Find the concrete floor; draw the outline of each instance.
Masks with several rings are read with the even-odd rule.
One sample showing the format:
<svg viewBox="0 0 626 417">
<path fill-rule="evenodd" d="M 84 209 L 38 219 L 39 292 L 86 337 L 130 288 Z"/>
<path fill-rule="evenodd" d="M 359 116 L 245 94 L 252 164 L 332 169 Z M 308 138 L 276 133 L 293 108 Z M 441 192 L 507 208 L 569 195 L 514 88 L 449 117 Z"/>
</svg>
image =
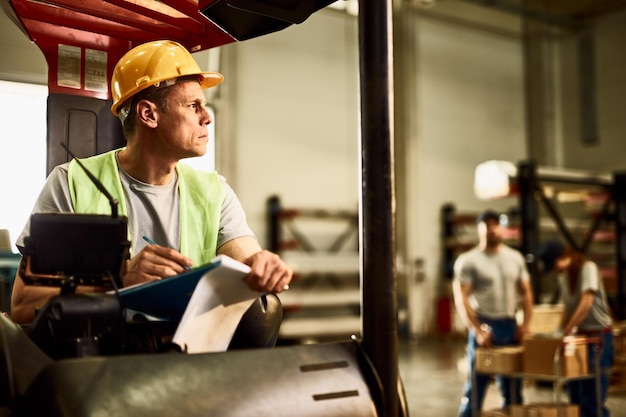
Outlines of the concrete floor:
<svg viewBox="0 0 626 417">
<path fill-rule="evenodd" d="M 409 413 L 411 417 L 421 416 L 430 417 L 456 417 L 463 386 L 466 377 L 464 357 L 465 351 L 465 340 L 459 336 L 450 338 L 424 339 L 415 341 L 401 338 L 399 345 L 399 370 L 405 389 Z M 553 388 L 549 386 L 538 385 L 530 381 L 525 381 L 524 390 L 525 402 L 554 402 L 555 394 Z M 610 392 L 607 403 L 611 413 L 611 417 L 626 417 L 626 392 Z M 484 409 L 494 409 L 499 407 L 500 401 L 500 395 L 495 384 L 491 384 L 485 400 Z M 566 401 L 567 397 L 564 392 L 561 399 Z"/>
</svg>

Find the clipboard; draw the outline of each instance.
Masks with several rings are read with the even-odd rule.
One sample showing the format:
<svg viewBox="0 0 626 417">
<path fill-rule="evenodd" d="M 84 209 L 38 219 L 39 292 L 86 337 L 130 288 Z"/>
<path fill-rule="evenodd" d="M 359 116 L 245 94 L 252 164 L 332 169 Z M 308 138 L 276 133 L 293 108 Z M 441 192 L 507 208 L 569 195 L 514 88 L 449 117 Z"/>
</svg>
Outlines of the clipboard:
<svg viewBox="0 0 626 417">
<path fill-rule="evenodd" d="M 222 255 L 218 255 L 209 263 L 189 270 L 175 276 L 123 288 L 118 291 L 123 307 L 148 315 L 156 319 L 168 321 L 179 321 L 182 317 L 196 287 L 201 278 L 208 272 L 222 266 L 229 260 L 235 262 L 232 258 Z"/>
</svg>

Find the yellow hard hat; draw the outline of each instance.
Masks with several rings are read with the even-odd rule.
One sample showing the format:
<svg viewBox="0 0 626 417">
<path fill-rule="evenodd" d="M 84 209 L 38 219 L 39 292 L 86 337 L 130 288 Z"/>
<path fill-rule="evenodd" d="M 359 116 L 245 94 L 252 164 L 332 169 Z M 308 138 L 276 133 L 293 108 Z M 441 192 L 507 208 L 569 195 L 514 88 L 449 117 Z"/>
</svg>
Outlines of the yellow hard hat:
<svg viewBox="0 0 626 417">
<path fill-rule="evenodd" d="M 200 84 L 203 89 L 218 85 L 223 81 L 223 75 L 215 72 L 203 72 L 187 49 L 177 42 L 168 40 L 160 40 L 142 44 L 128 51 L 117 63 L 112 74 L 111 87 L 113 103 L 111 109 L 113 115 L 118 116 L 120 107 L 127 100 L 138 92 L 152 86 L 158 86 L 161 82 L 191 75 L 198 75 Z"/>
</svg>

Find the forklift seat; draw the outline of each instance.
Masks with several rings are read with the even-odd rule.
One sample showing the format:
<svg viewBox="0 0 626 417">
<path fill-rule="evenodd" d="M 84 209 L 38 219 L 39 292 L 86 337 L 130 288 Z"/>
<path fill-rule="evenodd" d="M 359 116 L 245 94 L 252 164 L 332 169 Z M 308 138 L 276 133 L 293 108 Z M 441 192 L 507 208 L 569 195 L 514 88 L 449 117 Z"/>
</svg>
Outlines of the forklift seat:
<svg viewBox="0 0 626 417">
<path fill-rule="evenodd" d="M 276 345 L 283 316 L 283 310 L 281 302 L 278 296 L 274 294 L 268 293 L 256 299 L 243 315 L 228 346 L 228 350 L 233 350 L 255 348 L 270 348 Z"/>
<path fill-rule="evenodd" d="M 55 361 L 36 346 L 24 331 L 22 327 L 9 319 L 6 315 L 2 314 L 0 320 L 0 416 L 13 416 L 12 411 L 16 401 L 24 395 L 33 381 L 41 371 L 51 365 Z"/>
</svg>

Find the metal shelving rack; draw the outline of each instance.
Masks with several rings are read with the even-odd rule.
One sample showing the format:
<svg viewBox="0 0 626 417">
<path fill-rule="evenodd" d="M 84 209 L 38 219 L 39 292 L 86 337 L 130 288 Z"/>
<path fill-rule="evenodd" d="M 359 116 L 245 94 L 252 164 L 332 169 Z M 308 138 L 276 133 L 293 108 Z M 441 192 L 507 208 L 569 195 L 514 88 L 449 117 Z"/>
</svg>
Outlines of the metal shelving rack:
<svg viewBox="0 0 626 417">
<path fill-rule="evenodd" d="M 527 255 L 536 253 L 544 227 L 541 223 L 540 208 L 542 207 L 554 224 L 557 232 L 569 245 L 585 254 L 598 263 L 602 273 L 613 312 L 618 321 L 626 319 L 626 254 L 626 246 L 623 241 L 626 236 L 626 173 L 602 174 L 586 173 L 537 167 L 533 161 L 525 161 L 518 164 L 517 178 L 513 179 L 517 184 L 520 211 L 521 243 L 521 250 L 525 254 L 536 297 L 540 296 L 540 273 L 534 256 Z M 549 194 L 558 195 L 559 192 L 574 194 L 578 193 L 582 196 L 597 195 L 599 207 L 590 214 L 587 224 L 575 224 L 565 219 L 559 209 L 557 200 Z M 605 250 L 603 254 L 595 254 L 591 252 L 593 244 L 602 244 Z M 575 236 L 577 227 L 579 236 Z"/>
<path fill-rule="evenodd" d="M 285 313 L 279 336 L 284 341 L 302 341 L 347 338 L 353 335 L 359 336 L 361 332 L 361 314 L 360 273 L 358 243 L 358 211 L 283 207 L 278 196 L 271 196 L 267 201 L 268 249 L 280 255 L 294 271 L 294 277 L 290 290 L 282 293 L 280 297 Z"/>
</svg>

